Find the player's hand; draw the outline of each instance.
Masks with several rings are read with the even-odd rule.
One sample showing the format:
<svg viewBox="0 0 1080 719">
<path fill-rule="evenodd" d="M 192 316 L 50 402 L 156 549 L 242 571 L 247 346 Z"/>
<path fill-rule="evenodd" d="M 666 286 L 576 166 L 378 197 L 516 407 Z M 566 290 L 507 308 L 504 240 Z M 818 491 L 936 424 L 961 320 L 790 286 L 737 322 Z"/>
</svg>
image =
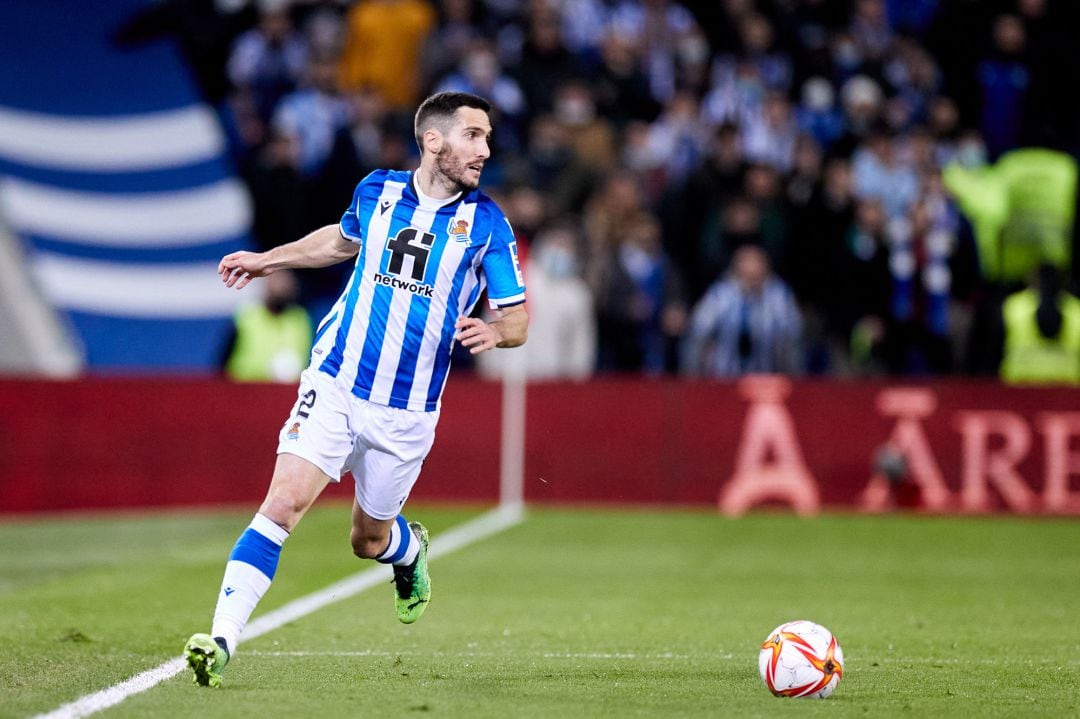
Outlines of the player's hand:
<svg viewBox="0 0 1080 719">
<path fill-rule="evenodd" d="M 238 290 L 246 286 L 253 278 L 266 276 L 269 272 L 265 263 L 265 253 L 256 253 L 245 251 L 238 251 L 225 256 L 219 264 L 218 271 L 222 281 L 228 287 L 234 287 Z"/>
<path fill-rule="evenodd" d="M 497 329 L 493 326 L 477 318 L 459 317 L 455 324 L 456 331 L 455 339 L 468 349 L 471 354 L 475 355 L 481 352 L 495 348 L 502 339 Z"/>
</svg>

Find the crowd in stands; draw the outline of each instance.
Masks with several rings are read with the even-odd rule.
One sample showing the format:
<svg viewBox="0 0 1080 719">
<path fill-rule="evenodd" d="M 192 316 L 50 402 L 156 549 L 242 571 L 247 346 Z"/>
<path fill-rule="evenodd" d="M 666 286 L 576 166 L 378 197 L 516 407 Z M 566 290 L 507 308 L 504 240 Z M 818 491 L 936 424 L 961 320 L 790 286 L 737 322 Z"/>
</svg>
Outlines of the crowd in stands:
<svg viewBox="0 0 1080 719">
<path fill-rule="evenodd" d="M 376 167 L 410 168 L 418 161 L 411 122 L 417 103 L 432 91 L 457 90 L 483 95 L 493 103 L 494 153 L 484 172 L 483 189 L 499 201 L 526 251 L 532 325 L 529 368 L 533 377 L 584 377 L 596 372 L 684 373 L 722 377 L 760 371 L 837 375 L 996 374 L 1006 347 L 1002 300 L 1037 275 L 1061 292 L 1074 280 L 1072 234 L 1080 127 L 1080 94 L 1070 90 L 1080 70 L 1078 8 L 1067 0 L 556 0 L 293 0 L 170 0 L 137 24 L 174 30 L 210 102 L 220 108 L 255 206 L 254 238 L 264 248 L 287 242 L 340 217 L 358 180 Z M 351 267 L 300 275 L 302 301 L 316 317 L 333 301 Z M 1009 229 L 1031 251 L 1011 258 L 1001 239 Z M 1042 201 L 1041 215 L 1017 226 L 1022 209 Z M 1039 311 L 1054 314 L 1058 295 L 1051 294 Z"/>
</svg>

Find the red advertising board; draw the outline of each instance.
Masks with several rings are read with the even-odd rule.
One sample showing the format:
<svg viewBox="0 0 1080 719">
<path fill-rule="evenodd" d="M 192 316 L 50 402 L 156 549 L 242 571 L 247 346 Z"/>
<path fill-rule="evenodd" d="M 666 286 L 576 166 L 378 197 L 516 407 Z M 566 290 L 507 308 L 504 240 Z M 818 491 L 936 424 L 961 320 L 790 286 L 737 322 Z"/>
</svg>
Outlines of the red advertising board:
<svg viewBox="0 0 1080 719">
<path fill-rule="evenodd" d="M 878 511 L 900 502 L 927 511 L 1080 514 L 1080 389 L 1009 388 L 992 381 L 939 381 L 916 384 L 790 380 L 778 377 L 750 377 L 734 383 L 628 378 L 530 385 L 527 397 L 525 494 L 528 501 L 705 504 L 734 515 L 763 504 L 810 514 L 828 506 Z M 274 385 L 239 385 L 207 380 L 92 379 L 75 382 L 0 381 L 0 513 L 259 501 L 272 471 L 277 434 L 295 398 L 294 388 Z M 435 444 L 413 496 L 418 499 L 490 501 L 498 492 L 500 387 L 467 376 L 450 379 Z M 884 445 L 904 460 L 893 482 L 874 467 L 874 458 Z M 347 498 L 352 490 L 348 481 L 328 491 Z"/>
</svg>

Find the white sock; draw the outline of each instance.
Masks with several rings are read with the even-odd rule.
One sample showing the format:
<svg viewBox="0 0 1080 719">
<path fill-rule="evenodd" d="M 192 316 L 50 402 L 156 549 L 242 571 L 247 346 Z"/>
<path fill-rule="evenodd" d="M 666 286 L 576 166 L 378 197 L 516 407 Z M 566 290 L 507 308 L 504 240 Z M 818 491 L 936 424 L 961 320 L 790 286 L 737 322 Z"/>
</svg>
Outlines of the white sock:
<svg viewBox="0 0 1080 719">
<path fill-rule="evenodd" d="M 211 636 L 225 638 L 230 655 L 234 654 L 240 635 L 257 604 L 268 589 L 275 573 L 282 545 L 289 533 L 264 515 L 256 514 L 250 524 L 237 541 L 227 562 L 212 625 Z"/>
<path fill-rule="evenodd" d="M 394 523 L 391 527 L 389 543 L 385 551 L 376 558 L 378 562 L 400 566 L 408 566 L 414 562 L 420 549 L 420 542 L 408 527 L 407 521 L 402 515 L 398 515 Z"/>
</svg>

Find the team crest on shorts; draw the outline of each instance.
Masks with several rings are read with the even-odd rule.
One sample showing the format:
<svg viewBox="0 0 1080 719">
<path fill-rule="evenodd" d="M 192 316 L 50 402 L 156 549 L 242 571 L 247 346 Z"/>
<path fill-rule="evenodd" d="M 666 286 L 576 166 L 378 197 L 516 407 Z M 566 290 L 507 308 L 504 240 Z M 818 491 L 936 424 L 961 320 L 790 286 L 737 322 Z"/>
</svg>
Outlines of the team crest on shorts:
<svg viewBox="0 0 1080 719">
<path fill-rule="evenodd" d="M 291 440 L 298 440 L 299 435 L 300 423 L 296 421 L 289 430 L 287 434 L 287 438 Z"/>
<path fill-rule="evenodd" d="M 447 229 L 448 235 L 458 242 L 469 245 L 471 241 L 468 235 L 469 224 L 467 220 L 455 218 L 452 218 Z"/>
</svg>

